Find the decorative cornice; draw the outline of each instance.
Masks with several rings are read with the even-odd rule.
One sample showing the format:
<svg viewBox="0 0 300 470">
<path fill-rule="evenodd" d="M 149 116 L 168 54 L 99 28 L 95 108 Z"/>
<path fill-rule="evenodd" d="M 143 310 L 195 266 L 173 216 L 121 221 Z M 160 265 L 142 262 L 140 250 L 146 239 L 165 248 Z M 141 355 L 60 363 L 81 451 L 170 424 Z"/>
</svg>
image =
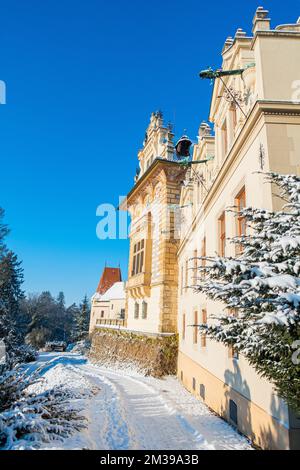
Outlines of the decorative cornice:
<svg viewBox="0 0 300 470">
<path fill-rule="evenodd" d="M 296 38 L 300 38 L 300 31 L 277 30 L 258 30 L 255 34 L 252 40 L 251 47 L 252 50 L 253 48 L 255 43 L 258 37 L 275 37 Z"/>
<path fill-rule="evenodd" d="M 126 207 L 132 203 L 132 201 L 136 196 L 138 194 L 145 189 L 145 185 L 149 185 L 149 182 L 158 177 L 163 170 L 167 180 L 174 181 L 178 178 L 185 174 L 186 169 L 185 169 L 175 161 L 165 159 L 157 157 L 152 163 L 145 173 L 141 177 L 127 195 L 126 199 L 120 204 L 119 209 L 122 210 L 127 210 Z"/>
<path fill-rule="evenodd" d="M 216 194 L 222 182 L 228 173 L 229 170 L 240 154 L 240 152 L 243 147 L 252 134 L 254 128 L 264 124 L 263 120 L 264 116 L 278 115 L 293 116 L 300 116 L 300 103 L 295 103 L 290 101 L 280 100 L 276 101 L 268 100 L 258 100 L 254 105 L 250 112 L 250 113 L 241 130 L 237 136 L 233 144 L 221 166 L 207 194 L 195 216 L 189 228 L 185 234 L 184 238 L 181 242 L 178 251 L 180 253 L 198 222 L 200 218 L 207 209 L 210 203 Z"/>
</svg>

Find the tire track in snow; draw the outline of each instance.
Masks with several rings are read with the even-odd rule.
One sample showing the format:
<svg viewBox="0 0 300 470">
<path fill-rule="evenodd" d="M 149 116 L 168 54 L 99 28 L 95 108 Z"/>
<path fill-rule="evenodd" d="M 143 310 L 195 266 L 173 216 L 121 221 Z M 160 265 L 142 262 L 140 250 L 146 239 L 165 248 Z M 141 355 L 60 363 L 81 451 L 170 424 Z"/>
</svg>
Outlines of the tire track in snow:
<svg viewBox="0 0 300 470">
<path fill-rule="evenodd" d="M 124 386 L 126 382 L 130 382 L 136 386 L 139 393 L 143 398 L 143 396 L 137 388 L 141 388 L 147 391 L 147 398 L 145 399 L 148 404 L 152 402 L 152 408 L 159 412 L 160 418 L 166 417 L 169 424 L 165 430 L 155 427 L 154 433 L 156 443 L 159 434 L 164 434 L 164 440 L 166 439 L 166 435 L 170 434 L 169 440 L 170 448 L 176 448 L 178 442 L 175 436 L 179 434 L 190 435 L 190 444 L 192 449 L 207 449 L 214 450 L 214 446 L 208 443 L 202 434 L 187 421 L 183 415 L 179 413 L 174 407 L 167 403 L 164 397 L 152 386 L 143 382 L 143 377 L 136 378 L 114 371 L 88 365 L 85 367 L 97 368 L 97 376 L 99 374 L 107 379 L 111 382 L 112 380 L 115 390 L 117 385 L 118 390 L 122 395 L 127 394 L 126 398 L 127 406 L 130 404 L 130 395 L 131 389 L 129 386 L 129 393 Z M 149 426 L 144 429 L 145 432 L 139 433 L 139 448 L 149 448 Z M 174 424 L 170 432 L 170 425 L 169 420 L 172 416 Z M 136 419 L 140 422 L 138 427 L 142 427 L 142 415 Z M 132 420 L 134 413 L 129 415 Z M 153 423 L 156 422 L 154 418 Z M 136 428 L 136 422 L 134 427 Z M 155 447 L 155 442 L 153 446 Z M 176 431 L 177 424 L 177 433 Z"/>
<path fill-rule="evenodd" d="M 82 356 L 62 353 L 56 355 L 41 355 L 35 366 L 42 365 L 41 375 L 52 381 L 66 380 L 66 387 L 82 390 L 82 396 L 78 403 L 88 421 L 88 427 L 61 442 L 55 441 L 46 448 L 75 449 L 99 449 L 116 450 L 139 449 L 149 450 L 162 449 L 194 450 L 219 449 L 251 449 L 246 439 L 237 434 L 231 427 L 209 411 L 207 407 L 186 392 L 175 379 L 170 377 L 163 380 L 132 374 L 131 370 L 125 371 L 112 369 L 90 364 Z M 55 370 L 59 364 L 65 368 L 65 376 L 61 366 L 57 378 Z M 93 393 L 86 395 L 84 391 L 85 385 Z"/>
<path fill-rule="evenodd" d="M 96 374 L 88 368 L 88 366 L 83 365 L 78 367 L 74 367 L 77 373 L 89 379 L 92 383 L 100 388 L 96 402 L 89 408 L 89 422 L 92 423 L 92 429 L 89 433 L 89 438 L 92 448 L 99 449 L 104 444 L 107 449 L 114 450 L 124 450 L 136 448 L 133 436 L 133 432 L 129 430 L 126 418 L 124 414 L 124 409 L 126 409 L 119 394 L 116 385 L 103 375 Z M 97 414 L 97 420 L 94 419 Z"/>
</svg>

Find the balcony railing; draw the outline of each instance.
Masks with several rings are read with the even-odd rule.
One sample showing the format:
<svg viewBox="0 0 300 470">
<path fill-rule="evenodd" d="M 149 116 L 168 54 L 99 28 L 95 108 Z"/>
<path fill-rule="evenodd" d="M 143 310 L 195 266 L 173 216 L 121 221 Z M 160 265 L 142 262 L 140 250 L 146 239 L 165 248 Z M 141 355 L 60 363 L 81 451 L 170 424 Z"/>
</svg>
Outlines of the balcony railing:
<svg viewBox="0 0 300 470">
<path fill-rule="evenodd" d="M 104 319 L 98 319 L 96 323 L 97 326 L 105 326 L 107 325 L 112 326 L 116 326 L 125 327 L 125 319 L 108 319 L 102 318 Z"/>
</svg>

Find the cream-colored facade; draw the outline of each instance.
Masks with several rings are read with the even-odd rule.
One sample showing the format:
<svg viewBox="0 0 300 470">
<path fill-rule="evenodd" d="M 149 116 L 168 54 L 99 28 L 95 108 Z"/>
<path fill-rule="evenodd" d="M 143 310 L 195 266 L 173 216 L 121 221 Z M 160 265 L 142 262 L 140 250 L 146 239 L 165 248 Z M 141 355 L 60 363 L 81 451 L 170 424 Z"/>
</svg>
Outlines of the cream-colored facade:
<svg viewBox="0 0 300 470">
<path fill-rule="evenodd" d="M 92 296 L 91 303 L 91 308 L 89 332 L 91 334 L 97 325 L 118 324 L 123 324 L 125 317 L 125 289 L 124 282 L 120 281 L 121 282 L 116 282 L 102 295 L 97 292 Z"/>
<path fill-rule="evenodd" d="M 180 334 L 180 345 L 178 367 L 178 377 L 187 389 L 238 428 L 243 433 L 251 438 L 254 443 L 263 448 L 284 449 L 300 447 L 300 423 L 291 413 L 287 406 L 275 393 L 270 383 L 258 377 L 243 357 L 233 357 L 232 352 L 220 344 L 209 340 L 199 334 L 192 325 L 198 322 L 213 321 L 209 318 L 220 311 L 223 307 L 186 287 L 194 284 L 192 269 L 197 261 L 192 259 L 195 255 L 215 256 L 216 253 L 235 256 L 235 247 L 225 240 L 238 234 L 237 220 L 233 212 L 225 212 L 227 208 L 237 205 L 241 194 L 247 206 L 271 209 L 278 207 L 279 200 L 273 196 L 271 186 L 264 183 L 264 176 L 258 173 L 271 171 L 300 174 L 300 22 L 294 25 L 283 25 L 272 30 L 265 10 L 258 8 L 253 23 L 253 36 L 248 37 L 239 29 L 234 38 L 226 40 L 222 54 L 222 70 L 246 69 L 242 75 L 231 75 L 215 80 L 211 102 L 210 119 L 214 126 L 214 138 L 205 124 L 200 127 L 198 144 L 194 147 L 193 160 L 215 156 L 204 166 L 196 164 L 181 195 L 181 205 L 187 200 L 192 201 L 192 206 L 186 208 L 185 223 L 178 252 L 178 261 L 181 277 L 178 310 L 178 330 Z M 240 108 L 236 106 L 232 96 L 238 101 Z M 230 91 L 225 90 L 224 83 Z"/>
<path fill-rule="evenodd" d="M 242 356 L 238 357 L 222 345 L 204 338 L 193 325 L 205 321 L 210 322 L 212 315 L 220 311 L 221 306 L 189 288 L 198 282 L 194 275 L 198 256 L 213 256 L 217 253 L 235 256 L 234 247 L 225 240 L 238 234 L 239 227 L 235 215 L 225 210 L 239 204 L 276 210 L 281 202 L 273 196 L 271 186 L 264 183 L 262 172 L 271 171 L 300 174 L 300 21 L 291 25 L 281 25 L 272 30 L 267 11 L 259 6 L 254 17 L 251 37 L 238 28 L 234 37 L 226 39 L 222 52 L 222 70 L 244 70 L 214 81 L 209 118 L 213 126 L 203 122 L 199 129 L 198 142 L 194 146 L 192 157 L 193 161 L 206 160 L 206 163 L 189 165 L 188 169 L 174 160 L 173 135 L 170 128 L 164 127 L 160 113 L 153 113 L 146 135 L 143 148 L 139 153 L 140 173 L 136 175 L 135 184 L 121 208 L 129 210 L 132 220 L 130 239 L 129 272 L 126 287 L 126 320 L 128 328 L 151 332 L 171 332 L 179 334 L 178 378 L 189 391 L 234 425 L 260 447 L 271 449 L 300 448 L 300 423 L 274 391 L 271 384 L 260 378 Z M 177 225 L 180 212 L 180 232 Z"/>
<path fill-rule="evenodd" d="M 131 216 L 130 245 L 128 279 L 126 286 L 126 321 L 128 329 L 157 333 L 175 333 L 177 329 L 177 308 L 178 276 L 177 253 L 179 241 L 176 230 L 176 209 L 179 203 L 181 186 L 186 170 L 173 159 L 174 154 L 173 135 L 170 127 L 164 127 L 161 112 L 152 113 L 142 149 L 138 155 L 141 170 L 135 179 L 135 185 L 128 195 L 121 209 L 128 210 Z"/>
</svg>

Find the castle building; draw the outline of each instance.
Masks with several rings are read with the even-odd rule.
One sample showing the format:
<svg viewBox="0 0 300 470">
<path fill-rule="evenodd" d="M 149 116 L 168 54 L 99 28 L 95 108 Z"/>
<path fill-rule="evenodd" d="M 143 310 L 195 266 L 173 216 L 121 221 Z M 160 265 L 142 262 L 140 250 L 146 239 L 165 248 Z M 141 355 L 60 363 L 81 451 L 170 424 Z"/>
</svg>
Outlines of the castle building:
<svg viewBox="0 0 300 470">
<path fill-rule="evenodd" d="M 121 272 L 120 268 L 105 267 L 102 274 L 96 291 L 91 300 L 91 307 L 89 331 L 91 334 L 97 325 L 125 325 L 125 289 L 124 282 L 122 282 Z"/>
<path fill-rule="evenodd" d="M 128 280 L 126 284 L 126 321 L 128 329 L 139 330 L 154 333 L 175 333 L 177 329 L 177 311 L 178 277 L 177 252 L 179 241 L 176 226 L 176 210 L 179 204 L 181 186 L 186 170 L 178 164 L 174 156 L 173 134 L 170 126 L 164 126 L 161 112 L 156 112 L 151 115 L 150 123 L 147 129 L 143 146 L 138 155 L 140 168 L 135 180 L 135 184 L 120 208 L 129 211 L 131 219 L 129 265 L 128 270 Z"/>
<path fill-rule="evenodd" d="M 105 267 L 101 276 L 98 286 L 96 290 L 96 293 L 103 295 L 114 283 L 123 281 L 122 280 L 121 272 L 120 268 L 110 267 L 105 266 Z"/>
<path fill-rule="evenodd" d="M 271 29 L 268 11 L 259 6 L 254 17 L 251 37 L 239 28 L 234 37 L 226 40 L 222 53 L 222 71 L 245 70 L 241 73 L 228 75 L 214 81 L 209 118 L 214 127 L 214 136 L 205 122 L 200 126 L 198 142 L 194 147 L 193 160 L 208 159 L 207 165 L 194 165 L 193 173 L 181 191 L 181 205 L 186 205 L 186 201 L 192 201 L 192 208 L 186 208 L 186 222 L 182 228 L 180 244 L 177 253 L 178 268 L 181 273 L 178 298 L 178 329 L 180 337 L 179 345 L 178 376 L 187 389 L 246 435 L 259 447 L 271 449 L 300 448 L 300 422 L 285 403 L 276 395 L 271 384 L 257 375 L 244 357 L 218 343 L 209 340 L 191 325 L 210 322 L 212 316 L 220 311 L 220 305 L 187 287 L 195 284 L 192 271 L 198 256 L 236 256 L 235 247 L 227 239 L 244 233 L 245 228 L 227 208 L 234 206 L 241 208 L 245 205 L 273 210 L 279 209 L 280 200 L 272 194 L 272 186 L 264 183 L 264 176 L 258 172 L 300 173 L 300 96 L 299 91 L 300 65 L 300 23 L 283 25 Z M 298 96 L 294 94 L 298 83 Z"/>
<path fill-rule="evenodd" d="M 142 149 L 138 155 L 140 167 L 136 175 L 134 186 L 121 206 L 131 214 L 131 223 L 128 279 L 126 286 L 126 323 L 128 329 L 154 333 L 179 333 L 178 378 L 187 389 L 259 446 L 268 449 L 284 449 L 299 448 L 300 434 L 300 421 L 275 393 L 270 383 L 259 377 L 243 357 L 200 334 L 194 325 L 211 321 L 211 317 L 219 311 L 219 305 L 189 288 L 195 281 L 192 277 L 198 256 L 235 255 L 234 248 L 226 239 L 244 233 L 244 226 L 225 210 L 231 206 L 243 207 L 248 206 L 278 209 L 280 204 L 259 172 L 300 173 L 300 21 L 294 24 L 284 24 L 272 29 L 267 10 L 259 7 L 254 16 L 252 34 L 248 35 L 239 28 L 233 38 L 227 38 L 222 51 L 222 70 L 230 72 L 221 79 L 214 80 L 209 119 L 214 128 L 204 122 L 199 127 L 198 142 L 194 145 L 192 160 L 207 162 L 186 167 L 175 159 L 172 128 L 164 125 L 160 111 L 152 114 Z"/>
</svg>

